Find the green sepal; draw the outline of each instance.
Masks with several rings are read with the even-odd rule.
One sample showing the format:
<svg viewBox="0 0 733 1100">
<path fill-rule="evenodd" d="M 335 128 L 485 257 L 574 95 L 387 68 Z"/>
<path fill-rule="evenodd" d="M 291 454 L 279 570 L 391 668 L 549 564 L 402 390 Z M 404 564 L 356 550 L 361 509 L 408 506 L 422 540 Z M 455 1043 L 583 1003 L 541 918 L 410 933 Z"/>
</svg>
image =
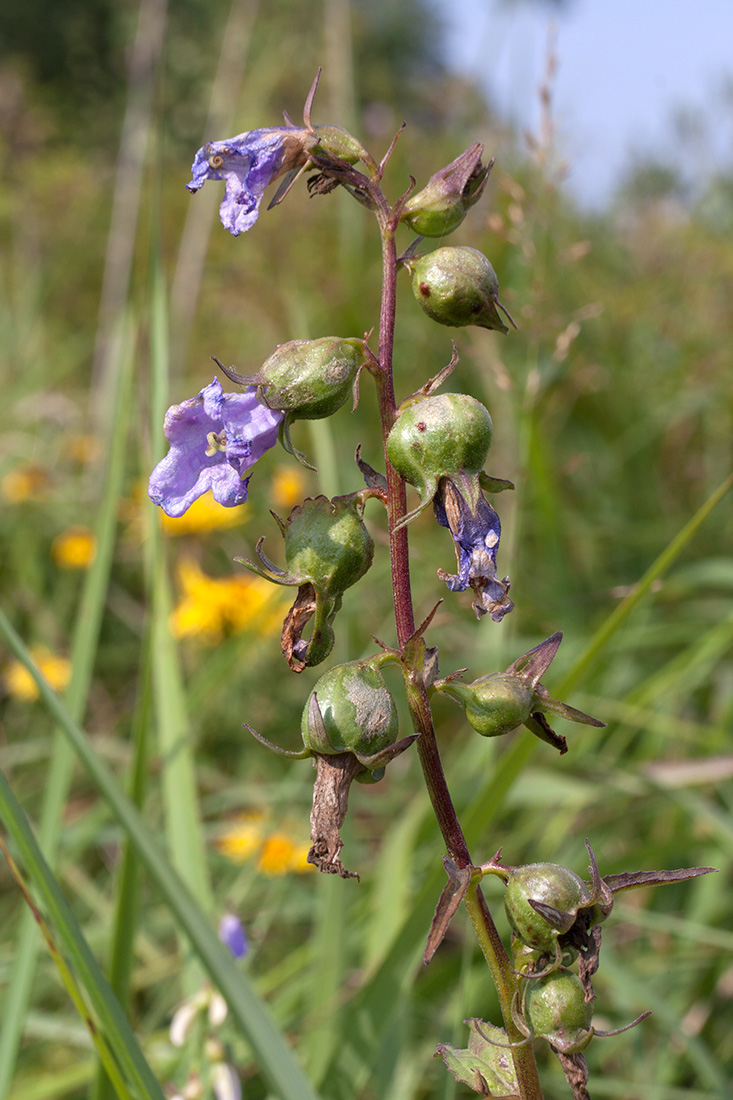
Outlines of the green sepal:
<svg viewBox="0 0 733 1100">
<path fill-rule="evenodd" d="M 480 486 L 484 491 L 492 493 L 498 493 L 507 490 L 514 490 L 515 486 L 513 482 L 507 479 L 497 478 L 489 475 L 482 470 L 479 474 L 479 482 Z"/>
<path fill-rule="evenodd" d="M 298 450 L 292 442 L 290 431 L 290 427 L 293 421 L 293 417 L 291 413 L 286 413 L 281 424 L 279 431 L 279 440 L 286 453 L 290 454 L 304 467 L 314 472 L 317 472 L 317 468 L 308 462 L 304 453 Z"/>
</svg>

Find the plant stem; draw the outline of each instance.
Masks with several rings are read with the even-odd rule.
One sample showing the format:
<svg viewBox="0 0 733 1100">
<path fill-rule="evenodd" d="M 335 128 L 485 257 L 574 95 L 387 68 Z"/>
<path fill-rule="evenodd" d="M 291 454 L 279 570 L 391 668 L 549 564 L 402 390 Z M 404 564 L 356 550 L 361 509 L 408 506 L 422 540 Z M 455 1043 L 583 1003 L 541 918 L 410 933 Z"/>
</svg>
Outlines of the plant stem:
<svg viewBox="0 0 733 1100">
<path fill-rule="evenodd" d="M 379 335 L 379 358 L 380 371 L 377 377 L 377 387 L 388 487 L 388 510 L 391 566 L 397 636 L 401 648 L 415 630 L 410 577 L 407 527 L 396 528 L 396 524 L 406 513 L 406 488 L 404 482 L 387 458 L 386 441 L 395 419 L 396 411 L 393 377 L 393 358 L 397 271 L 394 227 L 380 218 L 382 225 L 382 243 L 383 277 Z"/>
<path fill-rule="evenodd" d="M 415 619 L 412 601 L 407 530 L 405 526 L 396 527 L 407 511 L 405 483 L 389 461 L 386 448 L 387 439 L 396 417 L 393 369 L 397 263 L 395 240 L 396 222 L 379 187 L 374 186 L 370 189 L 381 231 L 383 279 L 380 316 L 377 388 L 387 479 L 387 501 L 393 593 L 398 644 L 401 652 L 415 632 Z M 461 869 L 471 865 L 470 853 L 449 792 L 438 749 L 421 661 L 403 662 L 409 706 L 414 728 L 418 734 L 417 749 L 430 799 L 450 857 Z M 508 1037 L 513 1043 L 523 1038 L 512 1021 L 511 1008 L 517 985 L 511 962 L 494 923 L 480 888 L 477 882 L 467 892 L 465 903 L 495 984 Z M 527 1045 L 511 1049 L 522 1100 L 543 1100 L 533 1049 Z M 415 650 L 425 653 L 421 646 Z"/>
</svg>

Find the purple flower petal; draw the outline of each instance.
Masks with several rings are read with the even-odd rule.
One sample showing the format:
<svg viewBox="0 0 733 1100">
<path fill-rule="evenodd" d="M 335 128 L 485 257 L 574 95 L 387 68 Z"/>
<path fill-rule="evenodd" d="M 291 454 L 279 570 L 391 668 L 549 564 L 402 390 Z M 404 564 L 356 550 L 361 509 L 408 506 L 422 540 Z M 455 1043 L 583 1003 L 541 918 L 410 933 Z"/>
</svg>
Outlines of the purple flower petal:
<svg viewBox="0 0 733 1100">
<path fill-rule="evenodd" d="M 508 595 L 509 583 L 507 578 L 500 580 L 497 576 L 496 558 L 501 532 L 499 516 L 482 494 L 478 495 L 475 510 L 471 508 L 458 487 L 448 477 L 441 481 L 439 491 L 433 502 L 435 516 L 439 523 L 450 530 L 454 541 L 458 565 L 458 575 L 451 575 L 441 569 L 437 572 L 450 591 L 463 591 L 471 587 L 474 591 L 473 607 L 478 618 L 489 612 L 493 621 L 500 621 L 514 606 Z M 446 493 L 451 493 L 451 507 L 446 509 L 445 498 Z"/>
<path fill-rule="evenodd" d="M 153 470 L 149 483 L 149 498 L 171 517 L 181 516 L 196 499 L 211 488 L 215 501 L 227 507 L 238 506 L 247 500 L 249 477 L 245 474 L 276 441 L 283 414 L 259 404 L 253 386 L 240 394 L 225 394 L 216 378 L 196 396 L 171 407 L 166 414 L 164 432 L 171 446 L 167 455 Z"/>
<path fill-rule="evenodd" d="M 234 914 L 228 913 L 221 918 L 218 930 L 219 939 L 229 950 L 235 958 L 243 958 L 249 950 L 248 940 L 242 923 Z"/>
<path fill-rule="evenodd" d="M 250 229 L 257 219 L 261 200 L 267 186 L 285 172 L 306 162 L 308 156 L 306 148 L 310 135 L 308 131 L 290 127 L 279 127 L 246 132 L 226 140 L 209 142 L 196 152 L 192 170 L 192 179 L 186 187 L 192 192 L 199 190 L 208 179 L 225 181 L 225 195 L 220 207 L 220 218 L 224 226 L 235 236 Z"/>
</svg>

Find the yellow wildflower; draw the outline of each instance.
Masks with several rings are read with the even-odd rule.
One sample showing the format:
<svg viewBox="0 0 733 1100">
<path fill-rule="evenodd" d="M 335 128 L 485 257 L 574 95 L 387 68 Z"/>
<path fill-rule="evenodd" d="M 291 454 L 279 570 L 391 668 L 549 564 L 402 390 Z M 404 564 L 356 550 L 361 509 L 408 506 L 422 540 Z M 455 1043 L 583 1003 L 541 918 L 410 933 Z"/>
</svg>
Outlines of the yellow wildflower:
<svg viewBox="0 0 733 1100">
<path fill-rule="evenodd" d="M 276 470 L 271 482 L 270 493 L 270 498 L 273 502 L 275 507 L 288 511 L 302 500 L 306 490 L 306 477 L 299 468 L 281 466 Z"/>
<path fill-rule="evenodd" d="M 315 868 L 306 861 L 310 845 L 283 829 L 266 832 L 266 815 L 261 811 L 251 811 L 237 815 L 227 829 L 215 841 L 216 848 L 234 863 L 244 863 L 253 858 L 257 858 L 257 870 L 268 876 L 277 876 L 289 873 L 308 873 Z"/>
<path fill-rule="evenodd" d="M 259 854 L 257 865 L 258 870 L 269 876 L 276 876 L 286 874 L 290 872 L 301 873 L 316 869 L 305 861 L 310 845 L 301 843 L 288 834 L 282 831 L 277 831 L 266 837 Z"/>
<path fill-rule="evenodd" d="M 51 550 L 52 557 L 61 568 L 70 569 L 87 569 L 93 561 L 96 554 L 96 539 L 92 531 L 82 526 L 76 526 L 68 529 L 60 534 L 52 543 Z"/>
<path fill-rule="evenodd" d="M 177 536 L 203 533 L 217 529 L 227 528 L 239 525 L 246 519 L 246 509 L 224 506 L 215 501 L 211 492 L 207 492 L 193 503 L 182 516 L 175 518 L 168 517 L 161 509 L 160 518 L 162 529 L 168 535 Z"/>
<path fill-rule="evenodd" d="M 204 574 L 193 559 L 185 559 L 179 564 L 178 575 L 183 596 L 171 615 L 171 630 L 177 638 L 196 636 L 213 645 L 227 634 L 253 632 L 264 635 L 277 631 L 282 621 L 284 600 L 275 587 L 264 579 L 243 574 L 225 578 L 212 578 Z"/>
<path fill-rule="evenodd" d="M 6 473 L 0 480 L 0 495 L 7 503 L 17 504 L 27 500 L 36 500 L 43 499 L 47 493 L 50 481 L 48 471 L 43 467 L 34 463 L 25 463 Z"/>
<path fill-rule="evenodd" d="M 77 434 L 68 438 L 65 445 L 65 452 L 70 460 L 81 465 L 94 462 L 102 457 L 102 445 L 99 439 L 91 434 Z"/>
<path fill-rule="evenodd" d="M 56 691 L 61 691 L 65 689 L 69 681 L 71 673 L 71 665 L 67 659 L 56 655 L 46 648 L 41 646 L 31 648 L 31 655 L 35 664 Z M 21 701 L 33 701 L 39 697 L 39 691 L 35 681 L 29 671 L 19 661 L 15 660 L 6 666 L 3 676 L 8 694 Z"/>
<path fill-rule="evenodd" d="M 229 829 L 216 839 L 215 845 L 220 852 L 233 862 L 238 863 L 243 863 L 250 859 L 261 846 L 264 838 L 264 823 L 265 815 L 260 811 L 252 811 L 237 815 Z"/>
</svg>

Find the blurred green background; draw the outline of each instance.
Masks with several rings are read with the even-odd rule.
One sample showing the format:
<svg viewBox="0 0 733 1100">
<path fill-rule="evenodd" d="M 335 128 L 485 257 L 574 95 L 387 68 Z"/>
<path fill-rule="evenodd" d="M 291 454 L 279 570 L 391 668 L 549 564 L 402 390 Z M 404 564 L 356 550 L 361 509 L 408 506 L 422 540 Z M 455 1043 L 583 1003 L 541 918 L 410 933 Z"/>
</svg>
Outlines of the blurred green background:
<svg viewBox="0 0 733 1100">
<path fill-rule="evenodd" d="M 231 558 L 251 555 L 258 537 L 277 561 L 279 536 L 268 509 L 284 513 L 304 495 L 357 489 L 356 444 L 371 465 L 382 467 L 373 386 L 364 378 L 358 411 L 295 427 L 294 441 L 319 467 L 312 475 L 278 449 L 259 462 L 242 515 L 202 509 L 197 522 L 161 525 L 144 498 L 147 476 L 164 445 L 155 410 L 194 394 L 212 379 L 211 354 L 251 374 L 279 342 L 325 335 L 360 336 L 378 323 L 380 248 L 370 216 L 343 193 L 309 199 L 303 185 L 236 241 L 218 223 L 219 188 L 186 194 L 190 161 L 202 141 L 280 122 L 283 108 L 297 121 L 317 65 L 325 67 L 313 118 L 351 128 L 379 159 L 403 119 L 407 121 L 383 183 L 392 201 L 478 140 L 498 159 L 484 197 L 450 241 L 479 247 L 490 258 L 519 331 L 510 335 L 437 327 L 416 308 L 405 276 L 399 288 L 395 365 L 398 396 L 407 396 L 448 361 L 455 336 L 461 360 L 448 385 L 484 400 L 495 421 L 489 473 L 515 481 L 516 492 L 496 498 L 504 529 L 499 568 L 511 577 L 516 609 L 501 625 L 474 620 L 468 595 L 448 595 L 435 570 L 454 568 L 452 543 L 427 512 L 411 529 L 417 618 L 445 596 L 432 629 L 444 675 L 465 665 L 471 678 L 503 667 L 558 628 L 566 637 L 546 683 L 550 693 L 607 721 L 607 729 L 565 728 L 571 751 L 561 759 L 522 731 L 496 744 L 473 735 L 449 701 L 437 700 L 435 714 L 449 781 L 478 862 L 502 846 L 507 863 L 550 859 L 585 873 L 589 837 L 603 873 L 702 864 L 722 869 L 693 883 L 621 896 L 606 927 L 596 1003 L 597 1027 L 618 1027 L 649 1007 L 655 1015 L 632 1033 L 590 1045 L 591 1094 L 666 1100 L 725 1096 L 733 1065 L 730 856 L 733 845 L 733 570 L 729 498 L 723 498 L 615 630 L 609 618 L 731 471 L 732 179 L 716 177 L 694 201 L 682 202 L 653 164 L 639 166 L 604 213 L 582 213 L 564 193 L 549 111 L 530 142 L 497 119 L 478 88 L 444 66 L 438 17 L 417 0 L 215 0 L 67 1 L 13 0 L 0 11 L 0 369 L 4 396 L 0 432 L 2 607 L 59 690 L 76 662 L 70 703 L 103 758 L 135 796 L 212 917 L 236 910 L 251 939 L 245 967 L 325 1098 L 380 1100 L 464 1095 L 432 1055 L 437 1042 L 463 1043 L 467 1016 L 498 1017 L 487 974 L 461 914 L 427 971 L 418 961 L 443 878 L 440 843 L 413 753 L 399 758 L 381 784 L 353 791 L 343 859 L 362 874 L 360 886 L 304 872 L 312 769 L 271 756 L 241 728 L 245 721 L 284 747 L 297 748 L 301 708 L 323 667 L 293 676 L 278 651 L 283 594 L 249 582 Z M 28 681 L 2 650 L 1 766 L 33 824 L 46 819 L 56 873 L 99 959 L 106 960 L 111 914 L 120 895 L 120 828 L 84 773 L 69 764 L 56 819 L 48 801 L 58 736 Z M 41 952 L 27 1010 L 14 987 L 23 900 L 3 867 L 3 1020 L 21 1007 L 24 1037 L 6 1041 L 1 1093 L 21 1100 L 87 1097 L 95 1069 L 88 1035 Z M 166 1034 L 174 1009 L 202 978 L 156 889 L 143 877 L 130 919 L 136 930 L 128 1007 L 158 1079 L 181 1091 L 190 1072 L 208 1073 L 202 1030 L 177 1049 Z M 384 517 L 371 505 L 366 516 L 378 547 L 371 573 L 343 599 L 333 660 L 353 659 L 394 640 Z M 227 1023 L 220 1030 L 250 1098 L 270 1095 L 248 1045 Z M 98 564 L 94 630 L 83 598 L 107 507 L 106 571 Z M 538 1050 L 549 1098 L 569 1093 L 547 1050 Z M 178 643 L 164 654 L 169 680 L 155 668 L 160 625 Z M 502 931 L 506 932 L 499 888 L 487 888 Z"/>
</svg>

